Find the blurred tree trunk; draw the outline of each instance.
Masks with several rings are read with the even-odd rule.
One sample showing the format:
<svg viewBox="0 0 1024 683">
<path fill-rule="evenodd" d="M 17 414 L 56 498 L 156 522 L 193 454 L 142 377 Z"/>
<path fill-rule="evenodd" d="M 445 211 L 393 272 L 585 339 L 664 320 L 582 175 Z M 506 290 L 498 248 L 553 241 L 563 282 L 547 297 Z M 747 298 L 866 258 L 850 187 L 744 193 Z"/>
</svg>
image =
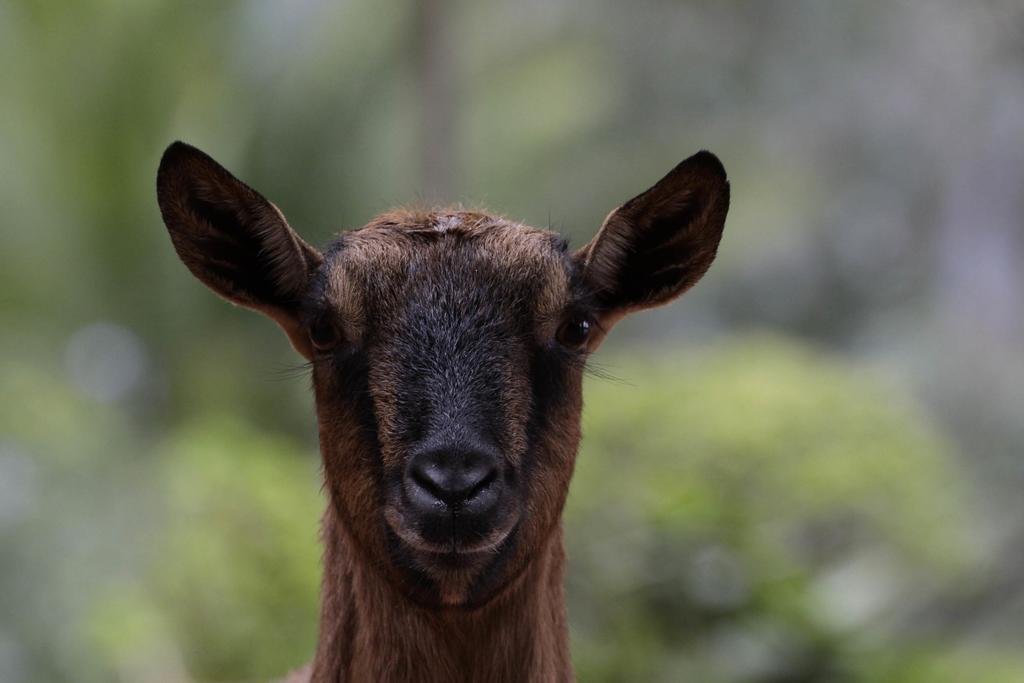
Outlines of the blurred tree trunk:
<svg viewBox="0 0 1024 683">
<path fill-rule="evenodd" d="M 961 325 L 967 325 L 976 333 L 1004 342 L 1019 339 L 1024 330 L 1024 305 L 1020 296 L 1024 290 L 1024 276 L 1020 265 L 1024 260 L 1024 237 L 1020 220 L 1024 204 L 1021 191 L 1024 186 L 1024 156 L 1019 145 L 1007 143 L 1011 140 L 1018 140 L 1021 128 L 1018 117 L 1024 102 L 1012 89 L 1006 89 L 992 101 L 979 123 L 988 134 L 982 136 L 984 143 L 964 150 L 961 163 L 951 170 L 938 242 L 940 263 L 939 293 L 943 308 Z"/>
<path fill-rule="evenodd" d="M 416 16 L 412 26 L 414 34 L 411 39 L 420 106 L 419 150 L 420 154 L 420 185 L 425 198 L 432 201 L 449 201 L 452 197 L 455 173 L 455 130 L 456 92 L 449 27 L 451 20 L 449 12 L 451 5 L 448 0 L 420 0 L 414 4 Z"/>
</svg>

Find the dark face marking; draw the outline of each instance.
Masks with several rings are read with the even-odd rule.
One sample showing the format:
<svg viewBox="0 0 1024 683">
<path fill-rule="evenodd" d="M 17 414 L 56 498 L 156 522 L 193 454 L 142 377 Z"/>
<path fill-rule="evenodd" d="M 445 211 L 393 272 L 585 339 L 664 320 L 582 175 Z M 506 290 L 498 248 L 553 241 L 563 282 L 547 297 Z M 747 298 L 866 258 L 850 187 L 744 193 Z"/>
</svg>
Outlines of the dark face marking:
<svg viewBox="0 0 1024 683">
<path fill-rule="evenodd" d="M 585 298 L 574 281 L 574 265 L 561 239 L 549 233 L 473 213 L 392 214 L 345 236 L 328 252 L 305 310 L 311 333 L 334 343 L 319 350 L 314 365 L 326 472 L 336 500 L 367 549 L 383 548 L 391 562 L 391 574 L 416 598 L 426 603 L 450 605 L 485 600 L 518 572 L 528 559 L 521 549 L 535 547 L 556 523 L 564 501 L 564 487 L 552 492 L 551 482 L 568 480 L 577 443 L 580 382 L 585 350 L 565 346 L 558 337 L 568 317 L 583 315 Z"/>
</svg>

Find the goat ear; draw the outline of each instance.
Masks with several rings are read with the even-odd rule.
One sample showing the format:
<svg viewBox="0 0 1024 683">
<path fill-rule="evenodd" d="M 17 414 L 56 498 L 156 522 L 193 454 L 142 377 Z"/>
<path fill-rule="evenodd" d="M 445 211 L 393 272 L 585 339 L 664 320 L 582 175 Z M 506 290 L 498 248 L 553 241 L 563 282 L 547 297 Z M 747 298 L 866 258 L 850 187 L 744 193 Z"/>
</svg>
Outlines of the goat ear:
<svg viewBox="0 0 1024 683">
<path fill-rule="evenodd" d="M 729 186 L 724 168 L 716 156 L 706 151 L 702 151 L 681 162 L 651 188 L 611 212 L 593 240 L 576 253 L 575 258 L 582 263 L 584 279 L 596 294 L 601 310 L 603 327 L 607 329 L 627 313 L 668 303 L 694 285 L 710 267 L 719 245 L 729 204 Z"/>
<path fill-rule="evenodd" d="M 157 196 L 162 216 L 179 257 L 195 276 L 219 295 L 234 303 L 263 312 L 277 322 L 286 332 L 297 351 L 308 358 L 312 355 L 311 345 L 299 321 L 299 303 L 322 259 L 321 254 L 302 240 L 289 226 L 281 212 L 260 194 L 237 179 L 205 153 L 182 142 L 175 142 L 167 148 L 161 160 L 157 177 Z"/>
</svg>

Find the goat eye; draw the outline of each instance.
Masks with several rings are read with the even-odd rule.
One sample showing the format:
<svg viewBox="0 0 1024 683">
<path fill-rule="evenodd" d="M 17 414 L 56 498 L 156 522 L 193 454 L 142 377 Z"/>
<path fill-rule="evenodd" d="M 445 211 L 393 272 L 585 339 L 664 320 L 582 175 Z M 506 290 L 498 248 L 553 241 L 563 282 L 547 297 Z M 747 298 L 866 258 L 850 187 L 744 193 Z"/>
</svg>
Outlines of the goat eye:
<svg viewBox="0 0 1024 683">
<path fill-rule="evenodd" d="M 562 324 L 557 333 L 557 340 L 563 345 L 567 347 L 581 347 L 587 340 L 592 328 L 592 323 L 590 319 L 586 317 L 574 317 L 567 320 Z"/>
<path fill-rule="evenodd" d="M 314 348 L 320 351 L 325 351 L 329 350 L 337 344 L 339 337 L 337 329 L 330 321 L 324 318 L 318 318 L 311 323 L 309 329 L 309 338 Z"/>
</svg>

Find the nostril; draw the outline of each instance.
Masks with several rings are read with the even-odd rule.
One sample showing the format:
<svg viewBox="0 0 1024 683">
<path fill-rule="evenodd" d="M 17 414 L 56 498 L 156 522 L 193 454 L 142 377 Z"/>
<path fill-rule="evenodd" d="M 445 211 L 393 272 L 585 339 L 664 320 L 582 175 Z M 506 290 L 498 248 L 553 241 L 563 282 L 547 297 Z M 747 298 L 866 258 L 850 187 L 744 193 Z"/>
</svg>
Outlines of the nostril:
<svg viewBox="0 0 1024 683">
<path fill-rule="evenodd" d="M 467 501 L 471 500 L 488 487 L 497 477 L 498 472 L 496 468 L 491 468 L 484 472 L 482 476 L 477 483 L 473 485 L 472 489 L 465 495 L 464 500 Z"/>
<path fill-rule="evenodd" d="M 493 458 L 474 453 L 460 453 L 448 450 L 424 453 L 413 458 L 407 471 L 407 475 L 414 487 L 426 492 L 429 496 L 450 506 L 459 506 L 468 502 L 485 490 L 497 479 L 499 472 Z"/>
<path fill-rule="evenodd" d="M 410 470 L 410 475 L 414 482 L 438 499 L 444 500 L 446 493 L 443 484 L 443 473 L 439 472 L 437 467 L 429 464 L 419 463 L 414 463 Z"/>
</svg>

